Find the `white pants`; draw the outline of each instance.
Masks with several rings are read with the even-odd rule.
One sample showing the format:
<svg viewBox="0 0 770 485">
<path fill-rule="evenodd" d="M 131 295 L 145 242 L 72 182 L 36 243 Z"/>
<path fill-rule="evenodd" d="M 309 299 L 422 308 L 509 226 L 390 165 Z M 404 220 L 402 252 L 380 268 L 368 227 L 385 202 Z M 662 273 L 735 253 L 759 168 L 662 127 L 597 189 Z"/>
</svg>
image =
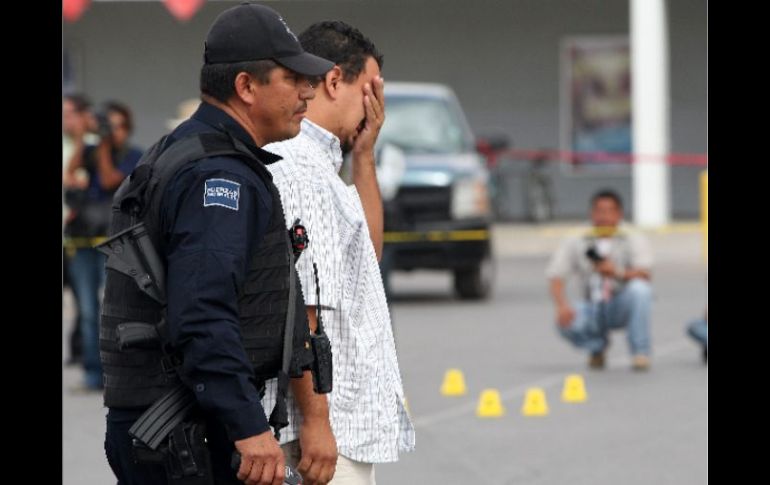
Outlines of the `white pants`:
<svg viewBox="0 0 770 485">
<path fill-rule="evenodd" d="M 372 463 L 365 463 L 352 460 L 342 455 L 338 455 L 338 459 L 335 474 L 329 485 L 376 485 L 374 466 Z"/>
<path fill-rule="evenodd" d="M 334 476 L 332 480 L 328 485 L 376 485 L 374 467 L 373 463 L 365 463 L 352 460 L 342 455 L 338 455 L 338 459 Z M 299 445 L 299 439 L 282 445 L 282 447 L 287 463 L 296 469 L 301 456 L 301 451 Z"/>
</svg>

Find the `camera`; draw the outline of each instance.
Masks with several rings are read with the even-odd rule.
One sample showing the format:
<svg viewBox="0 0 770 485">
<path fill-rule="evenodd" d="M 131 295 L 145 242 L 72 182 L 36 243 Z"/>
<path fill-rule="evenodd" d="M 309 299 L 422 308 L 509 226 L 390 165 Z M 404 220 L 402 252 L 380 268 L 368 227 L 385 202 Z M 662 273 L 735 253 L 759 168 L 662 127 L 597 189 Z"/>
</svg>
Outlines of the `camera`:
<svg viewBox="0 0 770 485">
<path fill-rule="evenodd" d="M 94 113 L 94 118 L 96 122 L 96 133 L 100 138 L 104 139 L 109 138 L 112 134 L 112 129 L 107 112 L 102 111 Z"/>
<path fill-rule="evenodd" d="M 587 257 L 594 263 L 599 263 L 605 259 L 599 254 L 594 246 L 590 246 L 586 251 L 586 257 Z"/>
</svg>

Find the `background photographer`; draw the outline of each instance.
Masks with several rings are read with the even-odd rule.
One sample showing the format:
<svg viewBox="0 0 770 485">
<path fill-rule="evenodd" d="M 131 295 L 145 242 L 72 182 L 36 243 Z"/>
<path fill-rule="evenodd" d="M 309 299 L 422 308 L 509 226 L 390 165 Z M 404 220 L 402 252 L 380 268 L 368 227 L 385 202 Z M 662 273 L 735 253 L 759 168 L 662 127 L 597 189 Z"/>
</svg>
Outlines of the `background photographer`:
<svg viewBox="0 0 770 485">
<path fill-rule="evenodd" d="M 69 256 L 68 266 L 70 283 L 77 296 L 85 373 L 85 390 L 98 390 L 102 388 L 102 372 L 99 359 L 98 340 L 99 291 L 104 282 L 104 256 L 93 249 L 93 245 L 103 241 L 106 236 L 111 214 L 110 206 L 114 192 L 126 176 L 130 174 L 142 155 L 142 151 L 127 144 L 133 129 L 132 116 L 128 107 L 119 102 L 107 102 L 102 112 L 90 116 L 81 110 L 82 129 L 70 132 L 71 154 L 63 174 L 65 202 L 69 211 L 65 219 L 65 248 Z M 99 135 L 97 144 L 88 143 L 88 133 Z"/>
<path fill-rule="evenodd" d="M 90 110 L 90 102 L 86 96 L 77 93 L 73 93 L 62 97 L 62 164 L 63 186 L 68 177 L 67 168 L 76 145 L 90 138 L 91 142 L 98 141 L 98 136 L 88 133 L 92 117 Z M 62 257 L 63 271 L 62 275 L 63 289 L 69 287 L 72 291 L 72 295 L 76 306 L 71 331 L 69 335 L 69 350 L 67 365 L 82 364 L 82 337 L 79 326 L 80 317 L 77 307 L 77 295 L 70 281 L 68 269 L 70 258 L 67 250 L 63 247 Z M 70 215 L 70 211 L 64 200 L 64 191 L 63 191 L 62 207 L 63 213 L 62 227 L 63 229 Z"/>
<path fill-rule="evenodd" d="M 632 369 L 647 370 L 650 364 L 650 331 L 649 326 L 652 295 L 650 278 L 653 256 L 649 242 L 643 235 L 633 232 L 622 222 L 623 216 L 622 202 L 618 194 L 610 190 L 601 190 L 591 198 L 591 219 L 594 226 L 583 235 L 566 239 L 552 257 L 545 274 L 550 279 L 550 291 L 556 307 L 558 329 L 563 337 L 576 346 L 590 352 L 589 367 L 599 369 L 604 367 L 609 330 L 628 327 L 627 337 L 632 356 Z M 572 274 L 579 278 L 583 299 L 571 306 L 565 294 L 565 280 Z"/>
</svg>

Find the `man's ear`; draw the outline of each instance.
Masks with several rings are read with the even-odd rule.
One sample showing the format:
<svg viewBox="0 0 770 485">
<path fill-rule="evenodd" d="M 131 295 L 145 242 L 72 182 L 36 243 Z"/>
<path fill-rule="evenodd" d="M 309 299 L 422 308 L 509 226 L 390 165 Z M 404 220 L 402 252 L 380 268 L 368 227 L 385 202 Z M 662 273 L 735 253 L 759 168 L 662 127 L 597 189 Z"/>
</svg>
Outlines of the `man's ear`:
<svg viewBox="0 0 770 485">
<path fill-rule="evenodd" d="M 336 64 L 332 69 L 325 74 L 323 81 L 324 88 L 327 93 L 332 100 L 337 99 L 340 86 L 343 81 L 343 74 L 341 68 Z"/>
<path fill-rule="evenodd" d="M 255 83 L 251 83 L 252 79 L 250 75 L 245 72 L 239 72 L 234 81 L 235 94 L 240 100 L 246 104 L 251 105 L 256 102 L 257 96 Z"/>
</svg>

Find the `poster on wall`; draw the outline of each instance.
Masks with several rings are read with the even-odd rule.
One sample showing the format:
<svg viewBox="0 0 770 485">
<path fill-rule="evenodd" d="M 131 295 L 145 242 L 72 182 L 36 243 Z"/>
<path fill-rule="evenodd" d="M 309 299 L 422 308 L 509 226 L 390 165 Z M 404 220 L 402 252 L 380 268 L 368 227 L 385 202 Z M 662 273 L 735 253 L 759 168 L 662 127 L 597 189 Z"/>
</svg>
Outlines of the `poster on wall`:
<svg viewBox="0 0 770 485">
<path fill-rule="evenodd" d="M 560 108 L 562 114 L 561 149 L 569 154 L 570 163 L 563 165 L 570 167 L 573 172 L 593 171 L 613 172 L 627 169 L 629 157 L 632 152 L 631 81 L 631 65 L 629 41 L 627 36 L 607 37 L 569 37 L 562 42 L 562 92 Z"/>
</svg>

